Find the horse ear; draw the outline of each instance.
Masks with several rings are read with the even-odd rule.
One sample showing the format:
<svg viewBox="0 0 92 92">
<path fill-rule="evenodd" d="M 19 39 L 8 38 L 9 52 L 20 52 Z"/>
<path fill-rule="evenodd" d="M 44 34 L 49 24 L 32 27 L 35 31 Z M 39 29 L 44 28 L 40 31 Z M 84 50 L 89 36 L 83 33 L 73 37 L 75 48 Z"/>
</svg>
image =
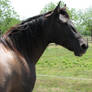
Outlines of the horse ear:
<svg viewBox="0 0 92 92">
<path fill-rule="evenodd" d="M 58 13 L 60 9 L 60 5 L 61 1 L 59 1 L 59 2 L 55 9 L 54 8 L 54 13 Z"/>
<path fill-rule="evenodd" d="M 66 9 L 66 3 L 63 8 L 65 11 Z"/>
</svg>

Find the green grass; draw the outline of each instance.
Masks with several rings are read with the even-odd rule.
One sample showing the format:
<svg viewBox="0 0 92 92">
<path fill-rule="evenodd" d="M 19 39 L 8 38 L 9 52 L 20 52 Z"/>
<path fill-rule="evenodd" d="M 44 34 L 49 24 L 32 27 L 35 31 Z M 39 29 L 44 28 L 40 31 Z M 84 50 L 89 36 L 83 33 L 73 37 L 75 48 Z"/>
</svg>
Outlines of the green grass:
<svg viewBox="0 0 92 92">
<path fill-rule="evenodd" d="M 49 46 L 46 50 L 45 52 L 38 62 L 36 67 L 37 71 L 37 75 L 47 75 L 52 76 L 52 75 L 56 76 L 69 77 L 84 78 L 91 79 L 92 77 L 92 46 L 90 46 L 86 54 L 81 57 L 78 57 L 74 56 L 73 52 L 71 52 L 64 48 L 57 46 Z M 48 77 L 42 76 L 44 77 L 38 76 L 37 76 L 37 80 L 36 85 L 34 89 L 34 92 L 92 92 L 92 80 L 73 80 L 72 78 L 71 79 L 63 78 Z"/>
<path fill-rule="evenodd" d="M 92 81 L 88 80 L 76 80 L 68 79 L 64 79 L 60 78 L 62 79 L 56 78 L 51 78 L 43 77 L 39 77 L 37 80 L 35 87 L 34 92 L 92 92 Z"/>
</svg>

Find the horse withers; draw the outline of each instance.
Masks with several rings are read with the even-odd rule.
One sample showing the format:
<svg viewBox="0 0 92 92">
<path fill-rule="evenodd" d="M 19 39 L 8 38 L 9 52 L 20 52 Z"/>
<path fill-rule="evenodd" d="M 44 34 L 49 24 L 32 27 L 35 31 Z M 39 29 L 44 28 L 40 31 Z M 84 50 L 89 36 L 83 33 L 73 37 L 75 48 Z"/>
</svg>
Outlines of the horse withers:
<svg viewBox="0 0 92 92">
<path fill-rule="evenodd" d="M 21 23 L 14 27 L 13 27 L 6 33 L 0 38 L 0 92 L 32 92 L 33 89 L 35 84 L 36 77 L 35 66 L 37 62 L 41 56 L 48 45 L 48 44 L 53 43 L 55 43 L 62 46 L 71 51 L 77 56 L 82 56 L 86 51 L 88 47 L 88 44 L 76 30 L 73 24 L 70 19 L 68 14 L 66 11 L 66 7 L 60 8 L 60 2 L 57 7 L 52 11 L 48 12 L 44 14 L 33 17 L 21 22 Z"/>
</svg>

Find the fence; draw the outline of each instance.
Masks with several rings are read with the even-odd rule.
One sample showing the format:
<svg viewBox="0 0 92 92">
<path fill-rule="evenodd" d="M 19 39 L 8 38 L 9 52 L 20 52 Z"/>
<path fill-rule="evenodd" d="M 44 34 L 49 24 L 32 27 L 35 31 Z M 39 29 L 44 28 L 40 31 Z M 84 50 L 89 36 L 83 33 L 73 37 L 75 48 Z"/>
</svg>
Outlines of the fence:
<svg viewBox="0 0 92 92">
<path fill-rule="evenodd" d="M 88 43 L 92 43 L 92 37 L 90 36 L 83 36 L 87 41 L 88 39 Z"/>
</svg>

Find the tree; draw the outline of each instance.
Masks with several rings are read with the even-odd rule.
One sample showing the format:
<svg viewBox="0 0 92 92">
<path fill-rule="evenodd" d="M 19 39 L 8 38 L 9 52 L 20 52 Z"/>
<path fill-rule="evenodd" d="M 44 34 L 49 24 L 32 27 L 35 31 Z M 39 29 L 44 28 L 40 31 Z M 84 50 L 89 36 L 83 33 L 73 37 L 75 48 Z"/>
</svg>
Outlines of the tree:
<svg viewBox="0 0 92 92">
<path fill-rule="evenodd" d="M 87 9 L 86 9 L 84 13 L 83 12 L 83 16 L 80 18 L 83 19 L 82 25 L 85 26 L 86 31 L 89 31 L 91 34 L 91 38 L 92 36 L 92 7 L 91 7 Z"/>
<path fill-rule="evenodd" d="M 52 10 L 55 9 L 55 8 L 57 4 L 50 2 L 52 3 L 47 4 L 41 11 L 40 13 L 42 14 Z M 64 2 L 62 1 L 60 5 L 61 7 L 64 6 Z"/>
<path fill-rule="evenodd" d="M 8 0 L 0 0 L 0 28 L 3 32 L 3 34 L 6 30 L 10 29 L 8 28 L 14 25 L 14 24 L 19 23 L 19 17 L 15 11 L 14 10 L 12 6 L 11 8 L 10 1 Z"/>
</svg>

